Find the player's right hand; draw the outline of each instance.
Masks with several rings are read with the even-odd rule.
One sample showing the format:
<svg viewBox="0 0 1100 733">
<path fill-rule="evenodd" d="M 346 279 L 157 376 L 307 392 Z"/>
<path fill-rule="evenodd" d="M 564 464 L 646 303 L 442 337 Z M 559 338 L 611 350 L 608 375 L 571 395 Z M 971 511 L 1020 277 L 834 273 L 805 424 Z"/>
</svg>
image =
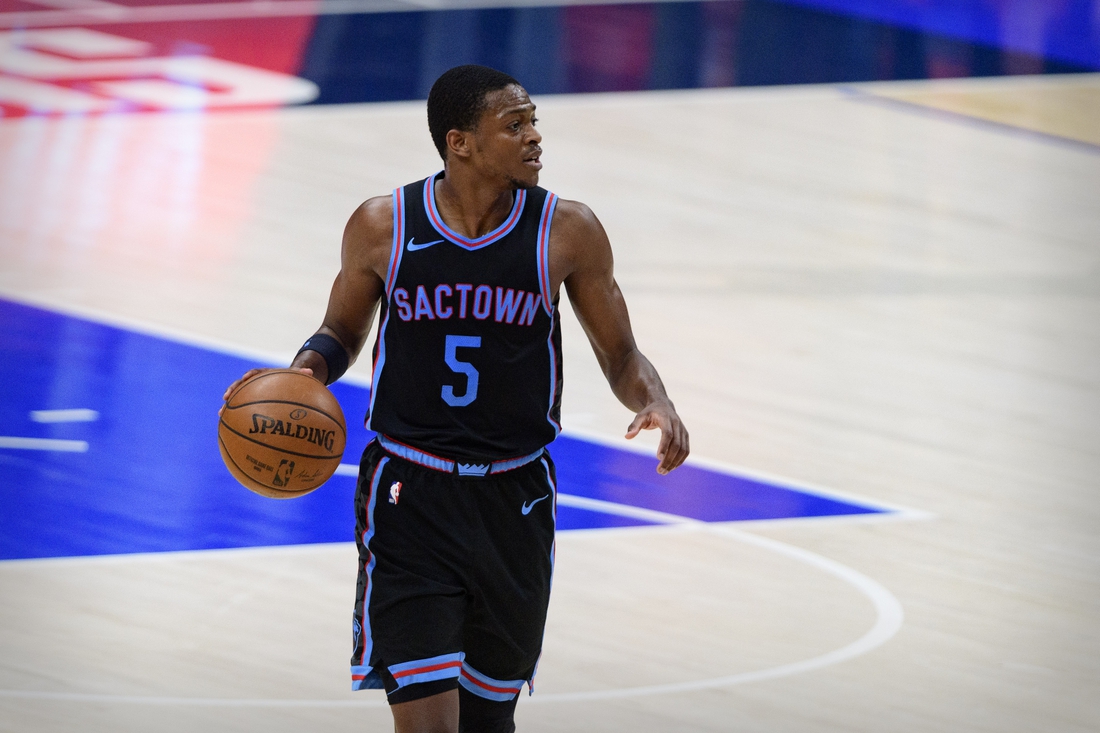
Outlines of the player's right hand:
<svg viewBox="0 0 1100 733">
<path fill-rule="evenodd" d="M 629 426 L 625 438 L 632 439 L 643 430 L 659 429 L 662 435 L 657 451 L 658 464 L 657 473 L 665 475 L 684 463 L 690 452 L 688 433 L 671 402 L 666 398 L 650 404 L 637 414 Z"/>
<path fill-rule="evenodd" d="M 258 368 L 247 371 L 242 377 L 235 381 L 228 387 L 223 395 L 223 404 L 219 411 L 219 417 L 224 411 L 229 397 L 238 389 L 241 384 L 266 371 L 273 371 L 275 368 Z M 308 368 L 298 368 L 297 370 L 309 376 L 313 376 L 313 370 Z"/>
</svg>

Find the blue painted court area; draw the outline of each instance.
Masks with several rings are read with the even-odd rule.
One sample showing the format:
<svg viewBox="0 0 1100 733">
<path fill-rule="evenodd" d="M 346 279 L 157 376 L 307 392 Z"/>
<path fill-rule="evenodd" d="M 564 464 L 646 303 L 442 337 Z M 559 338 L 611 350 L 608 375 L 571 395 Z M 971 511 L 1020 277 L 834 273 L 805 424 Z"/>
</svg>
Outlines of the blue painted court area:
<svg viewBox="0 0 1100 733">
<path fill-rule="evenodd" d="M 1090 68 L 1100 68 L 1100 36 L 1096 33 L 1100 20 L 1096 0 L 1029 0 L 1025 2 L 992 2 L 988 0 L 779 0 L 784 4 L 833 13 L 842 16 L 872 20 L 895 27 L 911 29 L 1043 58 L 1056 59 Z"/>
<path fill-rule="evenodd" d="M 288 502 L 253 495 L 234 481 L 222 464 L 216 441 L 217 414 L 224 388 L 247 369 L 263 365 L 221 353 L 53 312 L 0 300 L 0 379 L 4 385 L 0 409 L 0 502 L 0 559 L 72 556 L 352 541 L 354 477 L 336 476 L 315 492 Z M 565 436 L 550 446 L 558 466 L 560 492 L 711 521 L 880 513 L 882 508 L 837 500 L 740 476 L 685 465 L 666 478 L 655 474 L 655 458 Z M 340 382 L 331 388 L 344 408 L 349 431 L 345 462 L 353 462 L 371 437 L 361 425 L 369 390 Z M 560 530 L 639 525 L 645 522 L 560 505 Z"/>
</svg>

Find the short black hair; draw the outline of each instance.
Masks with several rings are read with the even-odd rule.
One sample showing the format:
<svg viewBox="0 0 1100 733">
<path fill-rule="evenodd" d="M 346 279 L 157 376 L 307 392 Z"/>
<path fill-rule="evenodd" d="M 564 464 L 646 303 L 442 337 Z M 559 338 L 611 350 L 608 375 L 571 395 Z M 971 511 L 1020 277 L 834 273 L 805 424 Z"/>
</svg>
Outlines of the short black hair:
<svg viewBox="0 0 1100 733">
<path fill-rule="evenodd" d="M 517 80 L 507 74 L 488 67 L 477 65 L 464 65 L 452 68 L 444 73 L 435 81 L 428 96 L 427 109 L 429 130 L 438 152 L 445 162 L 447 149 L 446 136 L 449 130 L 472 131 L 487 107 L 486 97 L 490 93 L 512 85 L 521 86 Z"/>
</svg>

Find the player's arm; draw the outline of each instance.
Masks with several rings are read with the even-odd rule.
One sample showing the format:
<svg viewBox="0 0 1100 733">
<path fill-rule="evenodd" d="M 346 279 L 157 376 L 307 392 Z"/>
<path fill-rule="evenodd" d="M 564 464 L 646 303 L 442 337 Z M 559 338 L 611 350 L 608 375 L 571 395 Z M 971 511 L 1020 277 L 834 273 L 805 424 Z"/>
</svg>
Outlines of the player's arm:
<svg viewBox="0 0 1100 733">
<path fill-rule="evenodd" d="M 341 351 L 346 360 L 346 365 L 353 363 L 363 347 L 384 290 L 384 279 L 388 265 L 393 233 L 392 216 L 392 198 L 378 197 L 367 201 L 353 213 L 344 230 L 341 252 L 341 269 L 333 284 L 324 320 L 311 341 L 319 334 L 332 340 L 323 347 L 330 350 L 329 359 L 340 360 Z M 305 349 L 297 354 L 290 366 L 311 374 L 324 383 L 330 383 L 329 362 L 321 352 Z M 224 400 L 243 382 L 265 370 L 254 369 L 249 371 L 226 390 Z M 337 347 L 340 352 L 332 352 Z"/>
<path fill-rule="evenodd" d="M 391 197 L 378 197 L 367 201 L 354 212 L 345 227 L 341 252 L 341 269 L 333 284 L 325 316 L 321 326 L 307 344 L 313 344 L 319 336 L 324 337 L 318 350 L 304 348 L 293 360 L 290 368 L 309 369 L 316 378 L 328 385 L 341 374 L 330 374 L 330 364 L 340 372 L 355 361 L 364 345 L 384 290 L 384 279 L 387 271 L 393 233 Z"/>
<path fill-rule="evenodd" d="M 559 200 L 551 232 L 551 273 L 560 277 L 565 286 L 574 311 L 586 333 L 600 365 L 616 397 L 636 415 L 625 436 L 632 439 L 643 429 L 661 429 L 662 435 L 657 454 L 659 461 L 658 472 L 665 474 L 682 464 L 689 453 L 689 436 L 653 365 L 638 349 L 633 336 L 625 301 L 614 277 L 611 245 L 603 227 L 588 207 L 577 202 Z"/>
</svg>

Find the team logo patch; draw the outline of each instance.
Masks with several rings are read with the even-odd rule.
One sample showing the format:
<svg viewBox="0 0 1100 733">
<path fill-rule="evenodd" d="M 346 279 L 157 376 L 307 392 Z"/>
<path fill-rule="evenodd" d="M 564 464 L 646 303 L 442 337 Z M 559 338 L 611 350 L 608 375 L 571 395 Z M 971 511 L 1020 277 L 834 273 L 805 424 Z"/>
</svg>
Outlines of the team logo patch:
<svg viewBox="0 0 1100 733">
<path fill-rule="evenodd" d="M 389 503 L 396 505 L 398 504 L 400 494 L 402 487 L 402 482 L 396 481 L 391 484 L 389 491 Z"/>
</svg>

